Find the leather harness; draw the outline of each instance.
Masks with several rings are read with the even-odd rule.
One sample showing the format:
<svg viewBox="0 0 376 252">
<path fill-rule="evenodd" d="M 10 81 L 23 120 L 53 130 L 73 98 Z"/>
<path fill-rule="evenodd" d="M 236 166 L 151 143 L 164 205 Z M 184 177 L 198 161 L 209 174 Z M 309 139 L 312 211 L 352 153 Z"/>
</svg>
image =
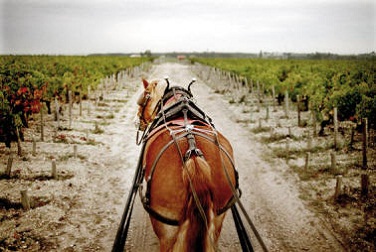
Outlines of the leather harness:
<svg viewBox="0 0 376 252">
<path fill-rule="evenodd" d="M 144 209 L 152 216 L 156 219 L 168 225 L 178 225 L 180 221 L 163 216 L 151 208 L 150 203 L 150 191 L 151 183 L 154 171 L 159 160 L 165 151 L 172 145 L 176 145 L 183 163 L 193 155 L 204 158 L 202 151 L 197 148 L 195 138 L 197 136 L 201 137 L 216 145 L 225 155 L 230 161 L 235 172 L 235 175 L 237 195 L 232 196 L 231 198 L 223 208 L 217 210 L 217 216 L 228 210 L 236 201 L 240 197 L 241 193 L 238 183 L 238 173 L 235 167 L 233 159 L 227 151 L 219 142 L 217 133 L 210 117 L 205 114 L 192 100 L 192 94 L 187 90 L 181 87 L 175 86 L 167 90 L 162 98 L 157 105 L 159 112 L 142 137 L 143 145 L 141 155 L 144 156 L 144 149 L 147 141 L 163 133 L 167 128 L 172 138 L 159 152 L 151 167 L 150 173 L 146 181 L 146 192 L 143 194 L 143 188 L 142 181 L 145 174 L 145 167 L 142 167 L 143 172 L 143 176 L 140 176 L 139 187 L 139 193 Z M 177 141 L 185 137 L 188 142 L 188 149 L 184 155 L 181 152 Z M 176 102 L 169 106 L 166 105 L 171 98 L 175 98 Z M 199 126 L 209 126 L 211 130 L 204 129 Z M 224 168 L 229 183 L 231 183 L 226 169 Z M 142 166 L 143 157 L 137 165 Z"/>
</svg>

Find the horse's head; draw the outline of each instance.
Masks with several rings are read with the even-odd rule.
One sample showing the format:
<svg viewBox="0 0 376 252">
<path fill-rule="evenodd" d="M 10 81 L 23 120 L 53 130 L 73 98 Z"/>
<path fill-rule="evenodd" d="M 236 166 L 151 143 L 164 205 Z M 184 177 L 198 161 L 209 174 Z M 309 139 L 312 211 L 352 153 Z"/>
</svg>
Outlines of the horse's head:
<svg viewBox="0 0 376 252">
<path fill-rule="evenodd" d="M 188 90 L 179 86 L 175 86 L 170 88 L 170 84 L 166 76 L 166 84 L 159 84 L 158 81 L 153 81 L 149 83 L 147 80 L 143 79 L 142 78 L 144 89 L 137 101 L 139 108 L 137 115 L 139 120 L 138 121 L 138 129 L 143 132 L 148 126 L 155 118 L 158 112 L 159 112 L 159 108 L 163 108 L 179 100 L 179 98 L 183 96 L 185 97 L 192 98 L 192 95 L 190 89 L 191 85 L 196 81 L 196 79 L 192 79 L 188 86 Z"/>
<path fill-rule="evenodd" d="M 139 120 L 139 130 L 143 131 L 147 128 L 148 124 L 152 122 L 155 117 L 157 112 L 157 108 L 156 108 L 164 93 L 166 86 L 157 82 L 159 81 L 151 81 L 150 84 L 147 80 L 143 79 L 142 82 L 143 82 L 144 90 L 141 94 L 137 101 L 139 107 L 137 115 Z"/>
</svg>

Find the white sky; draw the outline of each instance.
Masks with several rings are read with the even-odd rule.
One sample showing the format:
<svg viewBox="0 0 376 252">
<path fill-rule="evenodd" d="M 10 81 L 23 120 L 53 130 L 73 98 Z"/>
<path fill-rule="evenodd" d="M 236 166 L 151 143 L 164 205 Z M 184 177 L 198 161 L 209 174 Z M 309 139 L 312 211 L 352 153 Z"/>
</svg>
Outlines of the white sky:
<svg viewBox="0 0 376 252">
<path fill-rule="evenodd" d="M 191 51 L 202 52 L 206 51 L 227 52 L 257 52 L 261 51 L 278 52 L 327 52 L 344 54 L 376 52 L 375 32 L 376 12 L 376 0 L 221 0 L 16 0 L 0 0 L 0 54 L 62 54 L 119 53 L 142 52 L 149 50 L 153 52 Z"/>
</svg>

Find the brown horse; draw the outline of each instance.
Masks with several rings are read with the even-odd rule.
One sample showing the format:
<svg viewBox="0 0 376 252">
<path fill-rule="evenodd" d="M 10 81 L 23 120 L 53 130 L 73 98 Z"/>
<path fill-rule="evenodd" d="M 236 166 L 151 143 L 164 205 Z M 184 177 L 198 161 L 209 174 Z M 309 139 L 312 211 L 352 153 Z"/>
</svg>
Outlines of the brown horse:
<svg viewBox="0 0 376 252">
<path fill-rule="evenodd" d="M 148 211 L 154 231 L 159 239 L 161 251 L 216 251 L 223 221 L 227 211 L 236 201 L 234 195 L 238 187 L 237 173 L 234 167 L 233 154 L 232 148 L 228 140 L 214 128 L 210 118 L 193 102 L 190 90 L 175 86 L 170 88 L 167 79 L 167 86 L 156 81 L 150 82 L 143 80 L 144 90 L 138 101 L 139 108 L 138 115 L 140 122 L 139 130 L 144 131 L 143 142 L 142 160 L 144 179 L 144 185 L 140 187 L 140 193 L 144 208 Z"/>
</svg>

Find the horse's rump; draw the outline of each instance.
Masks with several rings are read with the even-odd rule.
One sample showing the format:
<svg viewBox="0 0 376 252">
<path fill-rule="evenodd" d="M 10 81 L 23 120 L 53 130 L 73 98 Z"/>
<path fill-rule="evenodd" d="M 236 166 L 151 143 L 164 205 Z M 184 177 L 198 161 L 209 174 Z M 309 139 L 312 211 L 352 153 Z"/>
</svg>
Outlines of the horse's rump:
<svg viewBox="0 0 376 252">
<path fill-rule="evenodd" d="M 184 156 L 189 147 L 185 129 L 179 131 L 179 127 L 172 127 L 177 133 L 175 137 L 171 135 L 169 130 L 163 128 L 149 138 L 145 147 L 143 163 L 145 170 L 145 177 L 148 182 L 148 205 L 153 211 L 166 218 L 180 222 L 186 217 L 185 212 L 191 191 L 187 175 L 194 181 L 202 181 L 210 190 L 210 198 L 213 204 L 213 209 L 216 214 L 222 213 L 221 209 L 225 208 L 228 203 L 233 197 L 233 192 L 230 183 L 232 184 L 233 188 L 237 187 L 237 180 L 232 158 L 232 149 L 227 139 L 223 137 L 220 133 L 216 132 L 217 137 L 209 126 L 194 126 L 192 132 L 195 138 L 196 145 L 197 149 L 201 150 L 204 159 L 198 158 L 194 152 L 184 165 L 183 162 Z M 193 169 L 185 169 L 194 166 L 198 169 L 202 169 L 206 163 L 209 169 L 196 171 Z M 201 176 L 203 172 L 208 173 L 202 178 L 205 180 L 197 180 L 197 176 Z M 194 190 L 200 191 L 200 184 L 193 185 Z"/>
</svg>

